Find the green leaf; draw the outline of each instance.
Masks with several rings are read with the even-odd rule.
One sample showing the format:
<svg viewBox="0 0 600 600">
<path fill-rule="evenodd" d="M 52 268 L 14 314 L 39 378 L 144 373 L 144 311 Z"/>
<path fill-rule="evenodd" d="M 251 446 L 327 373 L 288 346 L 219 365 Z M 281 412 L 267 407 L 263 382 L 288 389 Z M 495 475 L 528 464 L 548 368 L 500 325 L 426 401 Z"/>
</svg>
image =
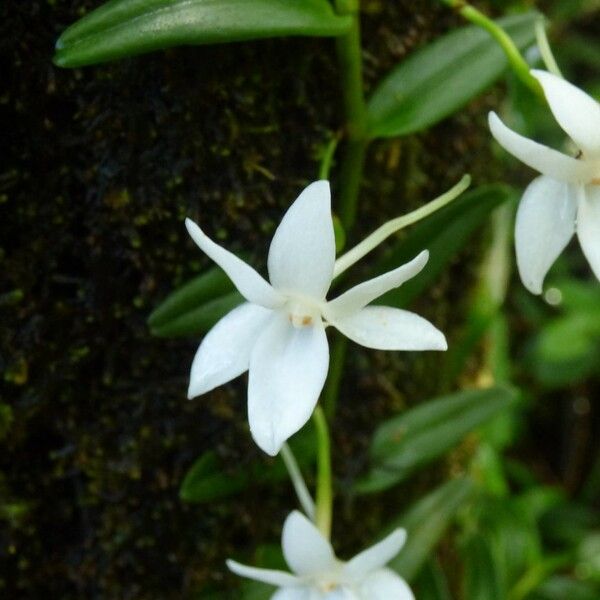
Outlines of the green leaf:
<svg viewBox="0 0 600 600">
<path fill-rule="evenodd" d="M 238 466 L 232 469 L 224 470 L 215 452 L 207 451 L 198 458 L 189 469 L 181 485 L 179 495 L 184 502 L 203 503 L 231 496 L 236 494 L 251 484 L 258 485 L 277 483 L 287 479 L 287 472 L 284 464 L 280 456 L 272 460 L 268 460 L 269 465 L 264 461 L 255 461 Z M 300 467 L 306 467 L 314 461 L 315 454 L 314 435 L 314 428 L 310 424 L 290 440 L 290 445 Z"/>
<path fill-rule="evenodd" d="M 75 67 L 103 62 L 174 46 L 209 44 L 285 36 L 335 36 L 345 33 L 350 27 L 351 17 L 336 15 L 328 1 L 324 0 L 111 0 L 68 28 L 57 41 L 54 62 L 61 67 Z"/>
<path fill-rule="evenodd" d="M 368 103 L 369 132 L 372 137 L 391 137 L 410 134 L 427 128 L 437 123 L 457 110 L 488 87 L 502 74 L 508 63 L 502 50 L 486 31 L 474 26 L 469 26 L 452 32 L 417 51 L 396 67 L 376 89 Z M 508 17 L 498 21 L 521 50 L 535 41 L 534 22 L 541 17 L 536 11 Z"/>
<path fill-rule="evenodd" d="M 597 600 L 599 596 L 598 586 L 591 583 L 586 583 L 569 578 L 569 577 L 557 575 L 551 577 L 541 584 L 529 598 L 531 600 Z"/>
<path fill-rule="evenodd" d="M 378 273 L 384 273 L 412 259 L 425 248 L 429 249 L 430 257 L 426 269 L 400 287 L 385 294 L 377 303 L 390 306 L 403 307 L 407 306 L 418 296 L 432 285 L 446 266 L 467 243 L 474 232 L 480 230 L 482 224 L 486 222 L 494 208 L 507 201 L 516 197 L 512 188 L 502 185 L 487 185 L 467 193 L 441 210 L 415 225 L 407 236 L 403 237 L 378 264 L 375 270 Z"/>
<path fill-rule="evenodd" d="M 152 334 L 161 337 L 167 337 L 196 336 L 207 331 L 223 316 L 242 302 L 243 298 L 235 289 L 231 281 L 220 268 L 214 267 L 203 273 L 172 293 L 153 311 L 148 320 Z"/>
<path fill-rule="evenodd" d="M 238 492 L 246 486 L 249 480 L 249 475 L 245 473 L 228 474 L 221 471 L 216 453 L 212 451 L 208 451 L 199 457 L 194 463 L 186 475 L 180 489 L 180 499 L 187 502 L 207 502 L 232 495 Z"/>
<path fill-rule="evenodd" d="M 244 301 L 243 297 L 237 291 L 209 301 L 160 326 L 151 327 L 152 334 L 159 337 L 194 337 L 207 332 L 216 322 Z"/>
<path fill-rule="evenodd" d="M 396 571 L 408 581 L 412 580 L 419 572 L 432 550 L 439 541 L 457 512 L 470 498 L 474 490 L 472 482 L 464 477 L 446 483 L 423 498 L 416 504 L 390 528 L 403 527 L 407 530 L 407 542 L 397 557 L 390 562 L 388 566 Z"/>
<path fill-rule="evenodd" d="M 502 386 L 490 388 L 464 391 L 429 401 L 381 424 L 376 431 L 370 449 L 372 468 L 367 477 L 356 485 L 357 492 L 370 493 L 389 488 L 396 483 L 405 479 L 416 470 L 447 452 L 459 442 L 467 433 L 488 422 L 495 416 L 511 407 L 518 400 L 518 395 L 514 389 Z"/>
<path fill-rule="evenodd" d="M 452 600 L 447 579 L 438 562 L 429 559 L 421 570 L 419 575 L 415 583 L 416 596 L 421 600 Z"/>
<path fill-rule="evenodd" d="M 502 600 L 506 599 L 506 593 L 502 585 L 493 554 L 488 541 L 480 534 L 476 533 L 470 537 L 463 549 L 465 576 L 464 587 L 464 597 L 470 600 Z"/>
<path fill-rule="evenodd" d="M 477 507 L 480 512 L 480 530 L 484 532 L 493 554 L 497 570 L 503 586 L 521 586 L 521 578 L 531 569 L 537 569 L 543 559 L 539 531 L 537 523 L 523 508 L 523 504 L 512 499 L 488 497 L 480 500 Z"/>
<path fill-rule="evenodd" d="M 539 381 L 549 387 L 559 387 L 573 384 L 597 373 L 600 362 L 600 315 L 597 310 L 586 312 L 579 310 L 551 320 L 539 333 L 530 358 L 531 366 Z"/>
</svg>

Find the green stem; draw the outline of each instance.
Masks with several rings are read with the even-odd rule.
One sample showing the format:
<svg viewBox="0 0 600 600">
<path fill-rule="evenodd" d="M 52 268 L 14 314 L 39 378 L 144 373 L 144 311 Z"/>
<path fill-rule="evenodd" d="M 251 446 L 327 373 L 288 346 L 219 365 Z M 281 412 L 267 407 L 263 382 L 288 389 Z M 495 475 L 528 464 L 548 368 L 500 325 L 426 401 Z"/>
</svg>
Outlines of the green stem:
<svg viewBox="0 0 600 600">
<path fill-rule="evenodd" d="M 318 176 L 319 180 L 328 180 L 334 156 L 339 140 L 337 137 L 333 137 L 327 144 L 324 150 L 319 169 L 319 174 Z"/>
<path fill-rule="evenodd" d="M 503 50 L 513 71 L 531 91 L 543 99 L 546 99 L 542 88 L 538 81 L 530 74 L 530 66 L 524 58 L 510 36 L 495 22 L 480 11 L 469 4 L 464 0 L 440 0 L 445 4 L 454 9 L 464 18 L 470 22 L 484 29 L 493 37 Z"/>
<path fill-rule="evenodd" d="M 344 367 L 345 358 L 347 346 L 347 337 L 338 334 L 332 345 L 330 365 L 329 373 L 322 398 L 322 403 L 326 416 L 331 419 L 335 413 Z"/>
<path fill-rule="evenodd" d="M 332 512 L 333 495 L 332 488 L 331 457 L 330 439 L 327 420 L 321 407 L 318 405 L 313 414 L 313 420 L 316 428 L 317 448 L 317 482 L 316 497 L 315 520 L 316 525 L 324 536 L 329 539 L 331 534 Z"/>
<path fill-rule="evenodd" d="M 343 153 L 343 160 L 341 170 L 341 180 L 339 218 L 347 235 L 351 231 L 356 220 L 358 200 L 362 178 L 364 163 L 368 141 L 363 140 L 348 141 Z"/>
<path fill-rule="evenodd" d="M 339 209 L 338 214 L 347 233 L 351 230 L 356 219 L 358 194 L 359 194 L 368 139 L 367 132 L 367 115 L 363 84 L 360 31 L 359 0 L 336 0 L 336 9 L 339 14 L 348 14 L 352 16 L 352 25 L 348 33 L 336 39 L 336 47 L 342 82 L 342 91 L 344 107 L 347 142 L 342 161 L 340 178 L 341 184 Z"/>
</svg>

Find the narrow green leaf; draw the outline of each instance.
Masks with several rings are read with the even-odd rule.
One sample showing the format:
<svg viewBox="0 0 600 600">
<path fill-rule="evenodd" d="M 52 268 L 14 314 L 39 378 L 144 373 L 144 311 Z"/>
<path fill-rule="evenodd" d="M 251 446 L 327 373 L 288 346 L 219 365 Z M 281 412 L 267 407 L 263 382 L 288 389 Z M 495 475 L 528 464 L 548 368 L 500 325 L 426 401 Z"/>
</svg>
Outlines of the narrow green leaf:
<svg viewBox="0 0 600 600">
<path fill-rule="evenodd" d="M 444 208 L 413 227 L 409 233 L 399 241 L 376 267 L 376 273 L 384 273 L 413 258 L 426 247 L 430 251 L 430 257 L 426 269 L 400 287 L 385 294 L 378 302 L 387 306 L 406 307 L 420 294 L 432 285 L 446 266 L 467 243 L 474 232 L 480 230 L 481 226 L 489 217 L 494 208 L 515 197 L 512 188 L 502 185 L 487 185 L 467 193 Z"/>
<path fill-rule="evenodd" d="M 188 282 L 169 295 L 151 314 L 147 320 L 151 328 L 160 327 L 211 300 L 227 295 L 235 290 L 233 283 L 219 267 L 213 267 Z"/>
<path fill-rule="evenodd" d="M 391 137 L 410 134 L 428 128 L 450 115 L 488 87 L 500 76 L 507 66 L 507 60 L 502 50 L 486 31 L 474 26 L 469 26 L 452 32 L 417 51 L 397 66 L 376 89 L 368 103 L 369 132 L 372 137 Z M 535 41 L 534 22 L 541 17 L 537 11 L 503 18 L 498 21 L 521 50 Z"/>
<path fill-rule="evenodd" d="M 428 560 L 421 570 L 414 586 L 416 592 L 416 596 L 421 600 L 452 600 L 447 579 L 437 560 Z"/>
<path fill-rule="evenodd" d="M 70 27 L 62 34 L 56 45 L 55 64 L 62 67 L 74 67 L 93 64 L 174 46 L 209 44 L 285 36 L 337 36 L 348 31 L 351 20 L 349 16 L 336 16 L 328 0 L 111 0 Z"/>
<path fill-rule="evenodd" d="M 243 297 L 236 291 L 208 301 L 192 310 L 161 325 L 151 327 L 152 334 L 159 337 L 194 337 L 207 332 L 218 320 L 244 301 Z"/>
<path fill-rule="evenodd" d="M 180 498 L 187 502 L 207 502 L 235 494 L 247 485 L 249 476 L 247 473 L 227 474 L 220 471 L 218 458 L 215 452 L 209 451 L 199 457 L 192 466 L 186 475 L 180 489 Z"/>
<path fill-rule="evenodd" d="M 598 585 L 592 582 L 586 583 L 565 576 L 557 575 L 551 577 L 541 584 L 535 592 L 529 596 L 529 600 L 597 600 L 599 595 Z"/>
<path fill-rule="evenodd" d="M 464 560 L 464 597 L 470 600 L 504 600 L 506 596 L 490 545 L 482 535 L 476 533 L 470 537 L 463 550 Z"/>
<path fill-rule="evenodd" d="M 254 461 L 226 471 L 222 467 L 216 453 L 212 451 L 207 451 L 198 458 L 189 469 L 181 485 L 179 495 L 184 502 L 203 503 L 235 495 L 245 488 L 250 485 L 267 485 L 287 480 L 287 473 L 284 463 L 279 456 L 268 464 L 263 461 Z M 314 431 L 312 425 L 308 425 L 290 440 L 290 445 L 301 468 L 313 463 L 315 458 Z"/>
<path fill-rule="evenodd" d="M 419 572 L 424 563 L 452 521 L 456 513 L 470 498 L 474 490 L 472 482 L 465 478 L 453 480 L 444 484 L 423 498 L 389 528 L 404 527 L 407 531 L 407 542 L 397 557 L 390 562 L 388 566 L 396 571 L 407 580 L 411 581 Z"/>
<path fill-rule="evenodd" d="M 490 388 L 464 391 L 429 401 L 385 422 L 379 426 L 375 433 L 370 450 L 372 462 L 372 468 L 367 477 L 357 484 L 357 492 L 369 493 L 386 489 L 406 478 L 417 469 L 447 452 L 459 442 L 466 434 L 488 422 L 495 416 L 511 407 L 517 401 L 518 395 L 514 389 L 502 386 Z"/>
<path fill-rule="evenodd" d="M 600 315 L 597 310 L 588 312 L 580 309 L 576 312 L 571 312 L 552 320 L 544 326 L 537 337 L 530 359 L 532 369 L 540 382 L 549 387 L 561 387 L 576 383 L 598 372 L 600 361 Z"/>
</svg>

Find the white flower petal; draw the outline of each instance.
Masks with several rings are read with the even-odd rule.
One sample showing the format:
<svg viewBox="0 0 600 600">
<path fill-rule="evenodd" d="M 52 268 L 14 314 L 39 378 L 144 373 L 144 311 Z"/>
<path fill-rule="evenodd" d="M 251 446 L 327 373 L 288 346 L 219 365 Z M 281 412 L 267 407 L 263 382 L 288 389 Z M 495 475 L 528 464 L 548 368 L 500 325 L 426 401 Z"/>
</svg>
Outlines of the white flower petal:
<svg viewBox="0 0 600 600">
<path fill-rule="evenodd" d="M 349 577 L 356 580 L 363 579 L 366 575 L 383 567 L 393 558 L 396 556 L 404 544 L 406 539 L 406 531 L 403 529 L 397 529 L 378 543 L 367 549 L 357 555 L 344 565 L 344 574 Z"/>
<path fill-rule="evenodd" d="M 361 597 L 353 590 L 347 587 L 343 586 L 328 592 L 324 592 L 319 596 L 320 600 L 361 600 Z"/>
<path fill-rule="evenodd" d="M 526 189 L 518 209 L 515 227 L 515 241 L 517 264 L 521 279 L 525 287 L 534 294 L 542 294 L 542 285 L 547 272 L 570 240 L 575 230 L 576 201 L 574 196 L 575 186 L 543 176 L 535 179 Z"/>
<path fill-rule="evenodd" d="M 332 321 L 332 324 L 346 336 L 357 343 L 370 348 L 385 350 L 447 350 L 447 345 L 444 335 L 427 320 L 411 312 L 395 308 L 379 306 L 369 306 L 352 315 Z"/>
<path fill-rule="evenodd" d="M 372 301 L 392 289 L 396 288 L 419 273 L 427 263 L 430 254 L 425 250 L 410 262 L 382 275 L 357 285 L 333 300 L 327 303 L 325 310 L 326 318 L 337 318 L 349 315 L 363 308 Z"/>
<path fill-rule="evenodd" d="M 577 231 L 579 240 L 583 251 L 597 279 L 600 279 L 600 187 L 596 185 L 586 186 L 582 193 L 582 197 L 579 205 L 577 221 Z"/>
<path fill-rule="evenodd" d="M 249 372 L 248 399 L 248 415 L 251 433 L 257 444 L 267 453 L 274 456 L 278 453 L 284 441 L 301 428 L 311 416 L 325 381 L 329 364 L 329 349 L 324 327 L 320 319 L 311 325 L 297 328 L 290 323 L 287 314 L 278 311 L 258 339 L 251 353 Z"/>
<path fill-rule="evenodd" d="M 279 589 L 271 598 L 270 600 L 321 600 L 321 595 L 316 589 L 306 586 L 299 586 L 297 587 L 287 587 Z"/>
<path fill-rule="evenodd" d="M 300 580 L 292 574 L 283 571 L 259 568 L 247 566 L 232 560 L 227 560 L 226 563 L 228 568 L 237 575 L 276 586 L 294 586 L 299 584 Z"/>
<path fill-rule="evenodd" d="M 200 228 L 195 222 L 188 218 L 185 222 L 186 227 L 194 242 L 216 263 L 222 268 L 242 295 L 249 301 L 267 308 L 274 308 L 282 305 L 284 301 L 281 295 L 250 266 L 233 254 L 212 241 Z"/>
<path fill-rule="evenodd" d="M 497 115 L 492 112 L 489 116 L 489 126 L 494 137 L 505 149 L 527 165 L 545 175 L 561 181 L 572 182 L 587 182 L 594 178 L 594 172 L 593 164 L 589 161 L 578 160 L 520 135 L 513 131 L 503 124 Z"/>
<path fill-rule="evenodd" d="M 330 544 L 311 521 L 298 511 L 293 511 L 287 518 L 284 525 L 282 535 L 282 546 L 285 559 L 291 570 L 299 576 L 313 575 L 337 569 L 337 562 L 333 550 Z"/>
<path fill-rule="evenodd" d="M 360 593 L 361 600 L 415 600 L 414 595 L 408 585 L 401 577 L 389 569 L 382 569 L 375 572 L 366 579 L 361 586 Z"/>
<path fill-rule="evenodd" d="M 562 128 L 573 140 L 585 154 L 596 158 L 600 153 L 600 105 L 597 101 L 577 87 L 562 78 L 547 72 L 533 69 L 532 74 L 539 81 L 543 88 L 549 105 L 556 119 Z"/>
<path fill-rule="evenodd" d="M 324 298 L 331 284 L 335 259 L 335 243 L 331 207 L 330 190 L 328 181 L 317 181 L 307 187 L 290 207 L 284 216 L 274 235 L 269 251 L 268 266 L 270 280 L 273 286 L 280 290 L 296 291 L 308 296 L 320 299 Z"/>
<path fill-rule="evenodd" d="M 235 378 L 248 370 L 251 351 L 259 334 L 264 327 L 269 317 L 273 315 L 273 311 L 251 303 L 244 303 L 234 309 L 222 318 L 208 333 L 204 338 L 197 351 L 192 364 L 188 394 L 189 399 L 205 393 Z"/>
</svg>

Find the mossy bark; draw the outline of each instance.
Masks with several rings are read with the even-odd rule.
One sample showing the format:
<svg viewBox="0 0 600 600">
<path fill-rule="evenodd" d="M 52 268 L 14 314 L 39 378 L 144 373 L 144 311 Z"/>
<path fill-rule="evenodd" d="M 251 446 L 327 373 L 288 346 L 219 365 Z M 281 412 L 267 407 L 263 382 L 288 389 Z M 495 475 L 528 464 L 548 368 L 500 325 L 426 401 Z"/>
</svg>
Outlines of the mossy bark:
<svg viewBox="0 0 600 600">
<path fill-rule="evenodd" d="M 317 177 L 319 150 L 343 123 L 333 40 L 310 39 L 276 40 L 208 47 L 174 49 L 98 67 L 63 72 L 51 65 L 52 46 L 61 30 L 99 2 L 41 1 L 3 3 L 0 19 L 4 90 L 0 109 L 10 127 L 4 143 L 0 195 L 2 320 L 0 357 L 2 401 L 12 406 L 13 422 L 2 444 L 2 503 L 15 509 L 3 523 L 0 541 L 4 565 L 0 593 L 12 598 L 182 598 L 211 583 L 225 589 L 234 582 L 225 572 L 224 559 L 241 548 L 277 539 L 285 515 L 295 504 L 288 484 L 269 490 L 251 487 L 231 501 L 205 506 L 188 506 L 178 500 L 178 486 L 195 457 L 208 448 L 216 449 L 230 469 L 261 457 L 246 431 L 244 381 L 239 380 L 191 403 L 184 399 L 189 368 L 198 340 L 153 340 L 146 326 L 146 317 L 168 292 L 210 263 L 189 240 L 182 223 L 185 216 L 193 217 L 230 250 L 252 252 L 252 262 L 260 267 L 277 220 L 306 183 Z M 368 151 L 355 238 L 390 218 L 424 203 L 471 171 L 479 184 L 490 179 L 485 113 L 495 102 L 492 92 L 425 134 L 373 144 Z M 435 390 L 436 355 L 383 354 L 352 347 L 334 432 L 335 472 L 342 486 L 360 471 L 369 434 L 377 422 L 399 405 L 420 402 Z M 364 67 L 368 88 L 408 53 L 460 22 L 448 10 L 431 1 L 363 2 Z M 418 309 L 451 335 L 460 320 L 477 255 L 477 242 L 445 274 Z M 368 540 L 375 529 L 346 528 L 342 510 L 333 528 L 342 550 Z M 374 521 L 393 504 L 396 513 L 411 495 L 411 486 L 386 498 L 383 508 L 368 502 Z M 335 199 L 337 167 L 332 172 Z"/>
</svg>

